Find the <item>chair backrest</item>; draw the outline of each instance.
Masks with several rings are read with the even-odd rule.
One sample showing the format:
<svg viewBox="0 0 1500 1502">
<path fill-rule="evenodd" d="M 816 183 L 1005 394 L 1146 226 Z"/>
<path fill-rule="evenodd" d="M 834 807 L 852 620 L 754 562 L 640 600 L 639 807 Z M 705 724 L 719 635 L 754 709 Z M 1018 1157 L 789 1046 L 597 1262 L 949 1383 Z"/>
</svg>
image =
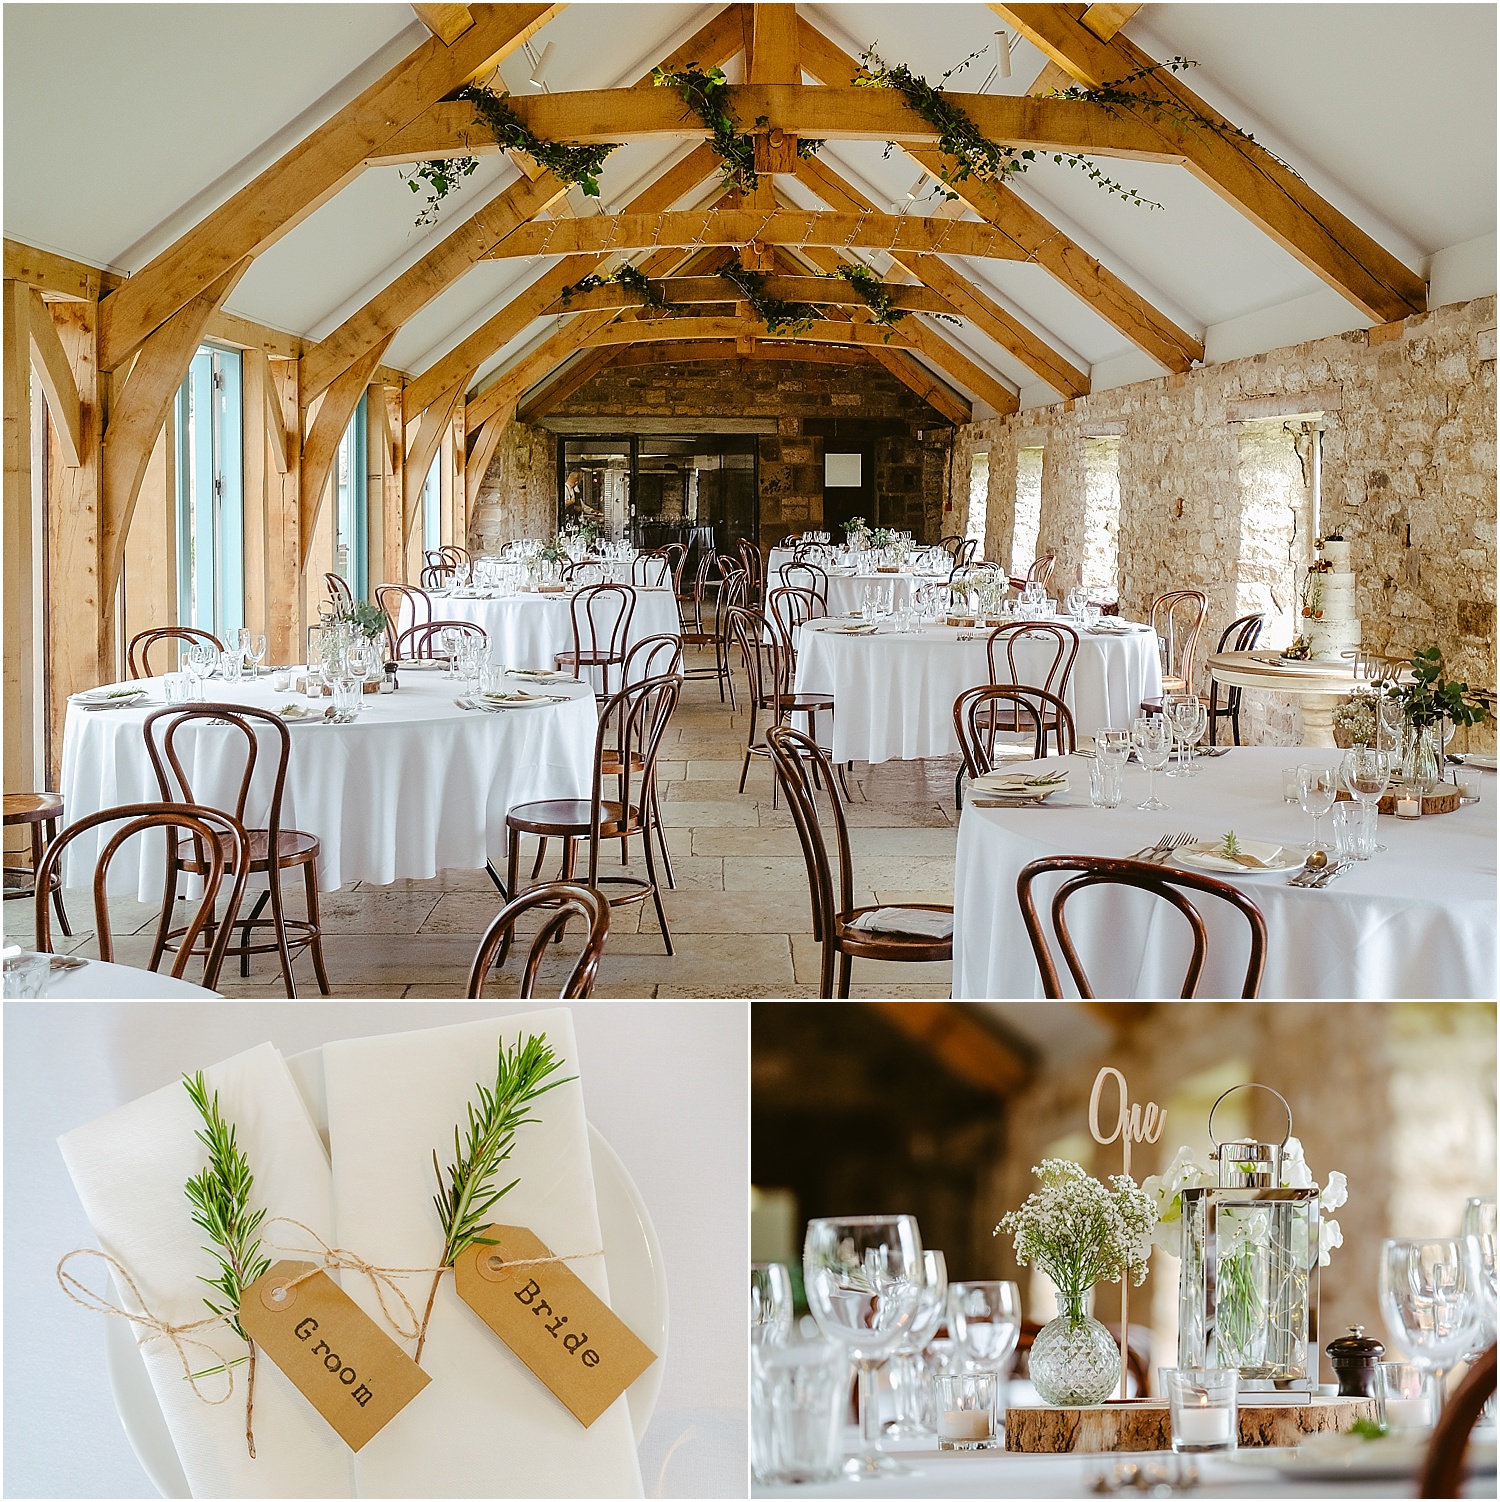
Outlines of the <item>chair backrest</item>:
<svg viewBox="0 0 1500 1502">
<path fill-rule="evenodd" d="M 1464 1457 L 1473 1430 L 1487 1403 L 1496 1394 L 1497 1352 L 1493 1342 L 1473 1363 L 1457 1388 L 1444 1402 L 1440 1416 L 1433 1430 L 1419 1476 L 1416 1496 L 1423 1498 L 1452 1498 L 1460 1496 Z"/>
<path fill-rule="evenodd" d="M 539 907 L 552 909 L 532 942 L 524 968 L 519 994 L 521 999 L 533 998 L 538 970 L 554 938 L 559 938 L 573 917 L 582 918 L 586 931 L 584 946 L 564 982 L 560 999 L 580 999 L 591 995 L 610 926 L 610 901 L 596 889 L 574 883 L 554 882 L 533 887 L 504 906 L 485 933 L 471 968 L 466 996 L 479 999 L 495 956 L 521 916 Z"/>
<path fill-rule="evenodd" d="M 1165 655 L 1164 675 L 1179 677 L 1191 690 L 1193 669 L 1197 638 L 1207 612 L 1207 594 L 1201 590 L 1183 589 L 1166 592 L 1156 597 L 1151 606 L 1150 623 L 1163 645 Z"/>
<path fill-rule="evenodd" d="M 1050 907 L 1051 924 L 1080 997 L 1094 998 L 1066 924 L 1065 904 L 1078 892 L 1092 886 L 1115 885 L 1137 887 L 1169 903 L 1187 920 L 1193 936 L 1193 951 L 1179 996 L 1185 999 L 1195 996 L 1208 948 L 1207 929 L 1198 910 L 1183 892 L 1188 891 L 1219 899 L 1241 912 L 1250 929 L 1249 953 L 1241 996 L 1248 999 L 1257 997 L 1265 963 L 1267 928 L 1258 905 L 1232 884 L 1193 872 L 1139 861 L 1089 856 L 1051 856 L 1028 863 L 1019 874 L 1017 888 L 1022 915 L 1040 968 L 1045 996 L 1057 1000 L 1065 995 L 1035 903 L 1033 883 L 1044 874 L 1071 873 L 1054 894 Z"/>
<path fill-rule="evenodd" d="M 811 592 L 821 603 L 824 609 L 819 613 L 827 614 L 828 598 L 828 575 L 826 570 L 817 564 L 798 561 L 783 567 L 781 571 L 782 586 Z"/>
<path fill-rule="evenodd" d="M 352 605 L 354 603 L 352 591 L 346 580 L 340 575 L 334 572 L 325 572 L 324 577 L 325 585 L 329 598 L 336 604 Z"/>
<path fill-rule="evenodd" d="M 939 545 L 957 562 L 959 552 L 969 540 L 963 536 L 953 535 L 941 537 Z"/>
<path fill-rule="evenodd" d="M 1004 574 L 999 564 L 992 561 L 979 561 L 959 560 L 954 563 L 949 576 L 949 587 L 977 587 L 982 584 L 992 584 L 998 579 L 1004 578 Z M 1005 582 L 1014 584 L 1013 579 Z"/>
<path fill-rule="evenodd" d="M 953 711 L 954 723 L 966 774 L 972 779 L 994 770 L 994 747 L 1000 731 L 1020 731 L 1022 714 L 1029 720 L 1034 733 L 1033 759 L 1039 759 L 1049 754 L 1047 744 L 1049 733 L 1055 737 L 1057 755 L 1072 754 L 1076 749 L 1076 733 L 1072 714 L 1060 696 L 1036 687 L 991 683 L 966 689 L 955 699 Z"/>
<path fill-rule="evenodd" d="M 794 630 L 810 620 L 827 616 L 826 601 L 810 590 L 783 586 L 770 590 L 767 599 L 766 614 L 774 624 L 784 648 L 795 661 L 795 645 Z"/>
<path fill-rule="evenodd" d="M 623 678 L 625 683 L 658 676 L 680 674 L 682 661 L 682 638 L 672 634 L 659 634 L 640 639 L 629 648 L 624 661 Z"/>
<path fill-rule="evenodd" d="M 272 711 L 231 703 L 206 703 L 155 710 L 144 720 L 143 735 L 162 802 L 208 807 L 196 794 L 177 750 L 177 738 L 188 724 L 234 729 L 243 739 L 243 771 L 232 808 L 226 810 L 242 825 L 246 824 L 246 808 L 262 747 L 259 732 L 263 728 L 270 732 L 276 757 L 265 825 L 269 850 L 276 850 L 291 741 L 287 724 Z M 214 756 L 215 766 L 224 766 L 227 760 Z"/>
<path fill-rule="evenodd" d="M 1033 562 L 1027 571 L 1026 578 L 1027 583 L 1039 583 L 1045 585 L 1049 582 L 1055 566 L 1056 560 L 1055 555 L 1049 554 L 1044 557 Z"/>
<path fill-rule="evenodd" d="M 808 877 L 816 931 L 827 937 L 835 933 L 835 913 L 854 908 L 853 870 L 847 821 L 837 794 L 833 771 L 826 752 L 809 736 L 786 725 L 772 725 L 766 736 L 774 771 L 798 831 Z M 828 790 L 834 818 L 838 882 L 836 891 L 828 847 L 818 813 L 811 772 L 815 770 L 822 786 Z"/>
<path fill-rule="evenodd" d="M 594 759 L 589 866 L 589 886 L 597 885 L 600 837 L 606 778 L 618 779 L 618 796 L 610 799 L 631 808 L 633 780 L 640 791 L 635 799 L 644 820 L 648 816 L 650 803 L 646 795 L 653 785 L 655 766 L 663 736 L 679 698 L 683 679 L 678 674 L 664 674 L 628 684 L 604 702 L 599 718 Z"/>
<path fill-rule="evenodd" d="M 639 554 L 631 563 L 631 581 L 634 586 L 660 588 L 667 587 L 670 581 L 672 560 L 665 552 L 659 550 Z"/>
<path fill-rule="evenodd" d="M 575 594 L 570 604 L 574 641 L 574 677 L 581 677 L 583 664 L 580 659 L 586 654 L 596 661 L 623 662 L 630 624 L 636 603 L 636 591 L 630 586 L 604 583 L 584 587 Z"/>
<path fill-rule="evenodd" d="M 674 591 L 681 593 L 682 585 L 682 575 L 688 553 L 688 547 L 679 541 L 665 544 L 660 551 L 669 559 L 672 585 Z"/>
<path fill-rule="evenodd" d="M 438 551 L 443 562 L 459 570 L 469 567 L 472 562 L 472 556 L 467 548 L 454 544 L 442 545 Z"/>
<path fill-rule="evenodd" d="M 1253 650 L 1258 641 L 1264 624 L 1265 615 L 1257 613 L 1238 618 L 1226 626 L 1219 639 L 1216 652 Z"/>
<path fill-rule="evenodd" d="M 747 602 L 754 603 L 761 599 L 763 576 L 763 560 L 758 544 L 747 538 L 742 538 L 738 547 L 748 578 Z"/>
<path fill-rule="evenodd" d="M 394 659 L 399 655 L 396 649 L 398 637 L 402 631 L 403 605 L 409 605 L 411 625 L 426 624 L 432 620 L 432 600 L 423 589 L 399 583 L 377 585 L 375 592 L 376 600 L 388 618 L 387 645 L 389 656 Z"/>
<path fill-rule="evenodd" d="M 71 842 L 108 823 L 124 821 L 103 847 L 96 862 L 93 885 L 96 936 L 100 959 L 111 963 L 114 953 L 107 892 L 109 866 L 121 847 L 134 836 L 150 829 L 162 828 L 170 841 L 177 830 L 191 837 L 202 854 L 202 891 L 196 912 L 187 926 L 170 973 L 180 980 L 192 956 L 191 952 L 208 923 L 217 918 L 218 926 L 205 958 L 203 985 L 211 991 L 217 983 L 247 881 L 249 862 L 249 836 L 234 816 L 211 808 L 169 802 L 132 804 L 108 808 L 74 821 L 49 843 L 35 876 L 35 941 L 40 952 L 52 953 L 49 900 L 53 873 Z M 226 875 L 230 877 L 228 901 L 215 912 Z"/>
<path fill-rule="evenodd" d="M 452 571 L 449 567 L 443 564 L 430 564 L 421 569 L 420 582 L 423 589 L 442 589 L 447 588 Z"/>
<path fill-rule="evenodd" d="M 475 622 L 439 619 L 414 625 L 401 632 L 394 645 L 395 660 L 447 660 L 450 655 L 443 640 L 443 632 L 452 631 L 463 637 L 475 637 L 487 641 L 487 632 Z"/>
<path fill-rule="evenodd" d="M 1080 646 L 1080 638 L 1075 628 L 1061 623 L 1020 621 L 1004 624 L 991 631 L 987 644 L 990 683 L 1008 683 L 1038 687 L 1060 697 L 1065 696 Z M 1038 676 L 1035 667 L 1026 668 L 1024 677 L 1017 661 L 1017 645 L 1024 642 L 1032 643 L 1045 666 L 1045 672 Z M 997 645 L 1004 645 L 1004 663 L 997 661 Z"/>
<path fill-rule="evenodd" d="M 725 613 L 726 640 L 738 645 L 745 670 L 752 711 L 764 700 L 770 700 L 774 718 L 779 718 L 780 699 L 789 693 L 790 677 L 785 650 L 781 644 L 779 630 L 760 610 L 747 606 L 732 606 Z"/>
<path fill-rule="evenodd" d="M 181 626 L 165 626 L 142 631 L 131 638 L 127 653 L 128 669 L 131 680 L 156 676 L 150 666 L 151 649 L 158 642 L 177 641 L 188 645 L 207 644 L 220 652 L 224 650 L 223 645 L 215 635 L 203 629 Z"/>
<path fill-rule="evenodd" d="M 604 583 L 606 578 L 605 566 L 600 560 L 584 559 L 565 564 L 561 571 L 562 582 L 571 586 L 582 587 Z"/>
<path fill-rule="evenodd" d="M 716 572 L 717 556 L 712 549 L 705 549 L 699 556 L 691 591 L 680 599 L 680 622 L 683 629 L 703 633 L 703 614 L 705 603 L 712 604 L 709 591 L 714 582 L 712 575 Z"/>
</svg>

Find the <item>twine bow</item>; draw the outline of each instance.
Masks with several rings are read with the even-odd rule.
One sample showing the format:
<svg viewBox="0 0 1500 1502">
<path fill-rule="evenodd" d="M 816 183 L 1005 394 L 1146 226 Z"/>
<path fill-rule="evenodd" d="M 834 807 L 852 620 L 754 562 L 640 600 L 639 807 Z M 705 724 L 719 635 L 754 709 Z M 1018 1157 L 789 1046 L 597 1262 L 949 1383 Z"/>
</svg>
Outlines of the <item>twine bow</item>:
<svg viewBox="0 0 1500 1502">
<path fill-rule="evenodd" d="M 86 1309 L 127 1320 L 145 1330 L 136 1343 L 142 1347 L 154 1340 L 163 1339 L 171 1342 L 183 1367 L 184 1376 L 198 1399 L 211 1407 L 228 1402 L 234 1391 L 234 1375 L 226 1358 L 215 1348 L 200 1340 L 190 1338 L 188 1333 L 227 1323 L 222 1316 L 216 1315 L 203 1319 L 175 1325 L 160 1318 L 150 1310 L 136 1282 L 119 1261 L 107 1253 L 91 1248 L 79 1248 L 68 1253 L 58 1262 L 55 1273 L 64 1292 L 73 1302 Z M 67 1264 L 76 1257 L 93 1257 L 103 1261 L 136 1300 L 142 1312 L 137 1315 L 113 1303 L 105 1296 L 91 1289 L 67 1269 Z M 199 1385 L 200 1378 L 223 1370 L 228 1385 L 220 1398 L 207 1397 Z M 194 1373 L 186 1350 L 190 1346 L 206 1351 L 220 1364 L 210 1371 Z"/>
</svg>

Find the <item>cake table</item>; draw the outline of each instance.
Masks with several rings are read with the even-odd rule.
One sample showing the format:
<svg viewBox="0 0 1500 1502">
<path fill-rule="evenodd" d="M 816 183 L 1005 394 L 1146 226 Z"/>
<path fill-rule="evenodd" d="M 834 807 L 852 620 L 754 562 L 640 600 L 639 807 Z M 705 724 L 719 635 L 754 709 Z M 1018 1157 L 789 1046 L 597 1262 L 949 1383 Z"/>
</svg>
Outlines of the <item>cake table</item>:
<svg viewBox="0 0 1500 1502">
<path fill-rule="evenodd" d="M 1272 652 L 1219 652 L 1208 657 L 1207 669 L 1212 678 L 1222 685 L 1301 696 L 1303 725 L 1302 745 L 1335 747 L 1331 713 L 1341 700 L 1352 692 L 1357 683 L 1352 660 L 1280 663 Z"/>
</svg>

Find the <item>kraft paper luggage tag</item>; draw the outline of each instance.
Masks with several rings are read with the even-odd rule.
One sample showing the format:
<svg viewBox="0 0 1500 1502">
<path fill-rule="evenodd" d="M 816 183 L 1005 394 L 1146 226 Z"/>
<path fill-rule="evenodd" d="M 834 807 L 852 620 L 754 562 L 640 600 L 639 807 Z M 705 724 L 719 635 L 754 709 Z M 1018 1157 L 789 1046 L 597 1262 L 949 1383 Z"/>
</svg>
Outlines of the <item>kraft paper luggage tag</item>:
<svg viewBox="0 0 1500 1502">
<path fill-rule="evenodd" d="M 317 1267 L 311 1262 L 279 1261 L 245 1290 L 238 1314 L 244 1330 L 355 1452 L 390 1422 L 432 1379 L 322 1270 L 291 1288 L 284 1285 Z"/>
<path fill-rule="evenodd" d="M 591 1425 L 658 1358 L 563 1261 L 548 1261 L 554 1254 L 537 1236 L 523 1227 L 489 1226 L 482 1235 L 496 1244 L 470 1246 L 455 1262 L 457 1294 L 586 1428 Z"/>
</svg>

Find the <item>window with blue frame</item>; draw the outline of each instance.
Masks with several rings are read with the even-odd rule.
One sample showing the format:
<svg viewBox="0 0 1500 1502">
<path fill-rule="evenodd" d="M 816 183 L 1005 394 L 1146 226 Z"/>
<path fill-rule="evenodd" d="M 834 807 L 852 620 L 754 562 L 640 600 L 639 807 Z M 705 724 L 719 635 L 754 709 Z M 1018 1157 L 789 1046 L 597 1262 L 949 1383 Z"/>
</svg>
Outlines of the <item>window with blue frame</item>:
<svg viewBox="0 0 1500 1502">
<path fill-rule="evenodd" d="M 177 398 L 178 622 L 210 631 L 222 641 L 231 642 L 244 624 L 244 540 L 242 362 L 240 352 L 203 345 L 194 358 Z"/>
<path fill-rule="evenodd" d="M 356 599 L 365 599 L 368 593 L 367 398 L 362 396 L 341 442 L 336 465 L 336 502 L 333 570 L 344 579 Z"/>
</svg>

